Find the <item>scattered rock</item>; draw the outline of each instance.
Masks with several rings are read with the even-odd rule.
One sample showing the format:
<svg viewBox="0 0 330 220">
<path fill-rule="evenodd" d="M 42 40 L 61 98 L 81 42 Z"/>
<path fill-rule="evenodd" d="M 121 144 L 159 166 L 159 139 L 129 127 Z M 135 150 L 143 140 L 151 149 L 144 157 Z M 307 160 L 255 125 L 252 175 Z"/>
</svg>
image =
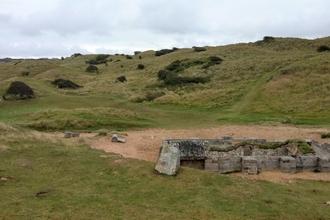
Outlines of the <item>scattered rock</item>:
<svg viewBox="0 0 330 220">
<path fill-rule="evenodd" d="M 330 201 L 325 201 L 324 204 L 328 206 L 330 206 Z"/>
<path fill-rule="evenodd" d="M 127 141 L 123 138 L 119 138 L 117 134 L 113 134 L 112 137 L 111 141 L 113 142 L 117 142 L 124 143 Z"/>
<path fill-rule="evenodd" d="M 64 133 L 64 137 L 67 138 L 78 137 L 81 135 L 78 133 L 67 131 L 65 132 Z"/>
</svg>

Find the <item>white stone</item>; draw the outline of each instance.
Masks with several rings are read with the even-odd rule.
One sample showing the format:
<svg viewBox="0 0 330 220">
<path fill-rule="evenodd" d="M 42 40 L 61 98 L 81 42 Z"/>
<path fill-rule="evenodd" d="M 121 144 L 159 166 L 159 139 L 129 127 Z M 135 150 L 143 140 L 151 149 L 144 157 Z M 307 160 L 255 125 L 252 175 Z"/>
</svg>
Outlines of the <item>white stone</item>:
<svg viewBox="0 0 330 220">
<path fill-rule="evenodd" d="M 176 175 L 180 167 L 180 154 L 179 149 L 173 146 L 174 145 L 164 144 L 161 148 L 159 156 L 155 169 L 156 170 L 160 173 L 166 174 L 169 175 Z"/>
</svg>

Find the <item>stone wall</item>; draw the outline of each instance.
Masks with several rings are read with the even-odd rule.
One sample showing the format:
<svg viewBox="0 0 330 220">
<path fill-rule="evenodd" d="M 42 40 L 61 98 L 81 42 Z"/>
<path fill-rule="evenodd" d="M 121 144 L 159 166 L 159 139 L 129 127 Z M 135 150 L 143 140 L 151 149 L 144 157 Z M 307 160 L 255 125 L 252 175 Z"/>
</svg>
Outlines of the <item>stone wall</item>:
<svg viewBox="0 0 330 220">
<path fill-rule="evenodd" d="M 293 173 L 305 171 L 311 171 L 330 172 L 330 161 L 329 157 L 324 157 L 320 158 L 312 154 L 307 154 L 303 155 L 296 147 L 290 144 L 274 149 L 262 149 L 252 142 L 265 144 L 268 142 L 264 139 L 256 139 L 252 138 L 246 139 L 234 139 L 230 137 L 224 137 L 216 139 L 200 139 L 196 138 L 186 139 L 163 139 L 163 144 L 170 144 L 178 148 L 180 153 L 181 166 L 187 166 L 199 169 L 204 169 L 212 172 L 219 173 L 241 172 L 249 174 L 255 174 L 263 170 L 280 170 L 287 173 Z M 232 142 L 239 142 L 249 140 L 249 143 L 227 152 L 220 150 L 211 150 L 215 147 L 218 149 L 225 149 L 232 146 Z M 330 144 L 323 144 L 322 149 L 330 148 Z M 319 143 L 311 141 L 312 146 Z"/>
</svg>

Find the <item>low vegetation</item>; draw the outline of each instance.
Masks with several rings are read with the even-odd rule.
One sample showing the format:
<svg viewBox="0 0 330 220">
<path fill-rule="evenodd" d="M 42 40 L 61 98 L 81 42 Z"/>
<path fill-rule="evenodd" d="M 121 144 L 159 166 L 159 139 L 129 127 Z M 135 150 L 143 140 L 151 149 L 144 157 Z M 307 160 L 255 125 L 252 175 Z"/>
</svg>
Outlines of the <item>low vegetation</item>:
<svg viewBox="0 0 330 220">
<path fill-rule="evenodd" d="M 19 81 L 15 81 L 10 84 L 10 85 L 3 96 L 3 99 L 6 100 L 10 100 L 27 99 L 34 98 L 35 96 L 33 91 L 32 88 L 23 82 Z"/>
<path fill-rule="evenodd" d="M 51 83 L 61 89 L 77 89 L 83 87 L 76 84 L 70 80 L 64 79 L 58 78 L 60 79 L 56 79 Z"/>
</svg>

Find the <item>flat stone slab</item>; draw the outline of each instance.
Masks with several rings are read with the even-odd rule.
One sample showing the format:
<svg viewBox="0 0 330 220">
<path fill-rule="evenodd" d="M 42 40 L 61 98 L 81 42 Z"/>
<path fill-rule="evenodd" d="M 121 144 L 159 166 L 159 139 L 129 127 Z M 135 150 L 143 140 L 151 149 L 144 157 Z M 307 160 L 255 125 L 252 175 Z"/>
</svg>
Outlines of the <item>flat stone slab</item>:
<svg viewBox="0 0 330 220">
<path fill-rule="evenodd" d="M 180 152 L 178 148 L 173 145 L 165 144 L 161 147 L 160 151 L 159 156 L 155 169 L 156 170 L 160 173 L 170 175 L 176 175 L 180 167 Z"/>
<path fill-rule="evenodd" d="M 124 143 L 127 141 L 123 138 L 119 138 L 116 134 L 113 134 L 112 137 L 111 141 L 113 142 L 117 142 Z"/>
</svg>

